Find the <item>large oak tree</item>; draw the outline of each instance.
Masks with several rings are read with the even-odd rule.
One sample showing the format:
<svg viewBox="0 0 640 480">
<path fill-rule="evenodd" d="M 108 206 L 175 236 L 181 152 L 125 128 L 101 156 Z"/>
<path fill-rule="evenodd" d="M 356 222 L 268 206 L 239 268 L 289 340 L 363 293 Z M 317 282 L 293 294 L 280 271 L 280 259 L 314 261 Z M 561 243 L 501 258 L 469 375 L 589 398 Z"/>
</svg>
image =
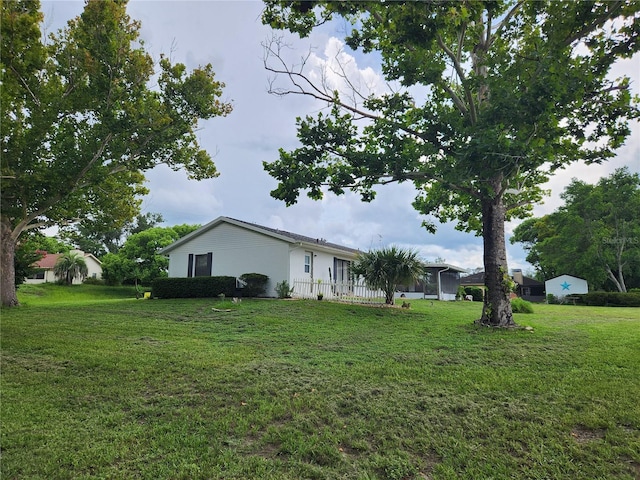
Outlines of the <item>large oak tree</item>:
<svg viewBox="0 0 640 480">
<path fill-rule="evenodd" d="M 380 53 L 384 79 L 397 88 L 385 95 L 376 96 L 354 90 L 344 96 L 325 81 L 331 74 L 347 78 L 348 65 L 314 76 L 303 62 L 293 66 L 282 55 L 283 44 L 275 40 L 265 46 L 265 68 L 289 80 L 288 88 L 273 88 L 273 93 L 310 95 L 331 105 L 329 111 L 298 120 L 298 136 L 302 146 L 290 152 L 281 149 L 279 159 L 264 166 L 279 183 L 271 195 L 293 205 L 303 189 L 316 200 L 328 190 L 340 195 L 347 189 L 360 193 L 365 201 L 373 200 L 376 185 L 412 181 L 418 191 L 413 207 L 442 221 L 458 220 L 459 228 L 483 235 L 485 280 L 488 289 L 480 322 L 492 326 L 514 326 L 509 297 L 510 289 L 503 224 L 507 219 L 526 215 L 543 194 L 539 186 L 555 171 L 575 161 L 601 162 L 611 158 L 630 133 L 627 121 L 638 116 L 637 102 L 632 101 L 627 78 L 610 79 L 611 66 L 619 59 L 632 56 L 638 49 L 638 2 L 626 1 L 578 2 L 466 1 L 382 2 L 284 1 L 266 2 L 263 22 L 307 37 L 316 26 L 341 16 L 345 21 L 345 43 L 354 50 Z"/>
<path fill-rule="evenodd" d="M 223 84 L 215 80 L 211 64 L 188 72 L 183 64 L 173 64 L 166 58 L 160 58 L 158 73 L 139 36 L 140 24 L 126 15 L 126 0 L 89 0 L 80 16 L 68 22 L 66 27 L 43 41 L 41 27 L 42 17 L 38 0 L 2 1 L 0 79 L 2 83 L 1 96 L 1 285 L 2 305 L 16 305 L 14 258 L 16 244 L 25 231 L 84 220 L 118 228 L 139 212 L 139 195 L 145 193 L 143 172 L 163 162 L 175 169 L 185 169 L 191 178 L 202 179 L 217 176 L 216 168 L 209 154 L 199 147 L 194 133 L 198 120 L 228 114 L 232 107 L 220 100 Z"/>
</svg>

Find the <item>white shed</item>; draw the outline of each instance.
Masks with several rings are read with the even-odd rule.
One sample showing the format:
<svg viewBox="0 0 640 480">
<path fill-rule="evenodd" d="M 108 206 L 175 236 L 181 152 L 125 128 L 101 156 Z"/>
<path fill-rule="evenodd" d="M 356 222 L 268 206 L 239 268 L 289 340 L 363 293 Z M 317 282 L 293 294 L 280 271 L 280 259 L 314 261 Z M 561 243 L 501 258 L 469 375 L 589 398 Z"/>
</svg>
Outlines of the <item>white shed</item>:
<svg viewBox="0 0 640 480">
<path fill-rule="evenodd" d="M 579 294 L 584 294 L 588 293 L 588 285 L 586 280 L 580 278 L 565 274 L 546 281 L 545 284 L 545 290 L 547 295 L 551 294 L 558 298 L 561 298 L 568 295 Z"/>
<path fill-rule="evenodd" d="M 293 286 L 294 280 L 306 279 L 312 282 L 347 281 L 350 264 L 356 257 L 358 250 L 330 243 L 323 239 L 318 239 L 258 225 L 227 217 L 221 216 L 163 249 L 159 253 L 169 255 L 169 277 L 220 276 L 231 276 L 238 277 L 246 273 L 259 273 L 268 276 L 267 296 L 276 296 L 275 285 L 285 280 Z"/>
</svg>

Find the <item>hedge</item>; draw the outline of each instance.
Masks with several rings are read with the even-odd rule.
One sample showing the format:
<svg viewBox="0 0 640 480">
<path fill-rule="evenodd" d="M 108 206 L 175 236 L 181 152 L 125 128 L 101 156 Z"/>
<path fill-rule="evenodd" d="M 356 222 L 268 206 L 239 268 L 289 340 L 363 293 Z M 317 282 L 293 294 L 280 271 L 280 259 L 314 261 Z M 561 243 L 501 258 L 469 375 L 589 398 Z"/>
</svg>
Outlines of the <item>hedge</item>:
<svg viewBox="0 0 640 480">
<path fill-rule="evenodd" d="M 152 293 L 153 297 L 162 298 L 199 298 L 216 297 L 223 294 L 229 297 L 233 297 L 237 295 L 236 288 L 236 278 L 229 276 L 215 276 L 213 277 L 173 278 L 158 278 L 153 281 L 152 286 Z"/>
<path fill-rule="evenodd" d="M 465 295 L 472 295 L 474 301 L 478 302 L 482 302 L 484 298 L 483 291 L 483 289 L 479 287 L 471 286 L 466 286 L 465 288 L 464 286 Z"/>
<path fill-rule="evenodd" d="M 580 304 L 591 306 L 617 306 L 640 307 L 640 293 L 604 292 L 591 292 L 586 294 L 575 295 L 577 298 Z"/>
</svg>

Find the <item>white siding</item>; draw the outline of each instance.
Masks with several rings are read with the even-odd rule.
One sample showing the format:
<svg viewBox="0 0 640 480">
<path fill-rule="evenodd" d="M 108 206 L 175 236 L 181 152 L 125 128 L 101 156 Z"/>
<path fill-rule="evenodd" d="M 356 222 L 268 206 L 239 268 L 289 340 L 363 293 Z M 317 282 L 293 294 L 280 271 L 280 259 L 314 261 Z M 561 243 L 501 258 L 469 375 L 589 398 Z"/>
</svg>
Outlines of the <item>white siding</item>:
<svg viewBox="0 0 640 480">
<path fill-rule="evenodd" d="M 545 283 L 546 294 L 551 294 L 559 298 L 563 297 L 567 295 L 588 293 L 588 285 L 586 280 L 568 275 L 561 275 L 561 276 L 548 280 Z"/>
<path fill-rule="evenodd" d="M 290 284 L 297 279 L 311 279 L 316 282 L 319 280 L 323 282 L 333 281 L 335 276 L 334 267 L 334 258 L 338 258 L 344 260 L 353 261 L 353 257 L 348 254 L 341 255 L 315 250 L 310 245 L 293 247 L 291 250 L 291 266 L 289 274 Z M 313 256 L 312 265 L 312 275 L 306 274 L 304 268 L 304 258 L 305 252 L 311 252 Z M 331 269 L 331 278 L 329 275 L 329 269 Z"/>
<path fill-rule="evenodd" d="M 187 277 L 188 261 L 189 254 L 197 255 L 213 252 L 212 276 L 233 276 L 237 277 L 245 273 L 260 273 L 268 276 L 267 296 L 275 296 L 275 284 L 288 278 L 289 266 L 289 244 L 284 241 L 226 223 L 222 223 L 197 236 L 184 244 L 180 245 L 170 252 L 169 277 Z"/>
<path fill-rule="evenodd" d="M 90 278 L 101 279 L 102 277 L 102 268 L 100 263 L 92 256 L 86 255 L 84 258 L 88 269 L 88 273 L 86 278 Z"/>
</svg>

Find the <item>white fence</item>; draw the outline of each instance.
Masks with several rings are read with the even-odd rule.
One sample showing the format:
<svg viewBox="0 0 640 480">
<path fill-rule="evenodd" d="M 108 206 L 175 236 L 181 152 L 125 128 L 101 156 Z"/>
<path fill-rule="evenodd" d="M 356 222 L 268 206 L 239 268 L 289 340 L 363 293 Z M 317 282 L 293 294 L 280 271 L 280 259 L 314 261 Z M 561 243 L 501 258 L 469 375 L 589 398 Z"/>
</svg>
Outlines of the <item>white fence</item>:
<svg viewBox="0 0 640 480">
<path fill-rule="evenodd" d="M 364 284 L 349 282 L 333 282 L 313 281 L 306 279 L 295 279 L 293 283 L 293 290 L 292 295 L 294 298 L 315 299 L 321 294 L 323 299 L 341 301 L 355 303 L 384 303 L 385 299 L 384 293 L 380 290 L 370 290 Z"/>
</svg>

